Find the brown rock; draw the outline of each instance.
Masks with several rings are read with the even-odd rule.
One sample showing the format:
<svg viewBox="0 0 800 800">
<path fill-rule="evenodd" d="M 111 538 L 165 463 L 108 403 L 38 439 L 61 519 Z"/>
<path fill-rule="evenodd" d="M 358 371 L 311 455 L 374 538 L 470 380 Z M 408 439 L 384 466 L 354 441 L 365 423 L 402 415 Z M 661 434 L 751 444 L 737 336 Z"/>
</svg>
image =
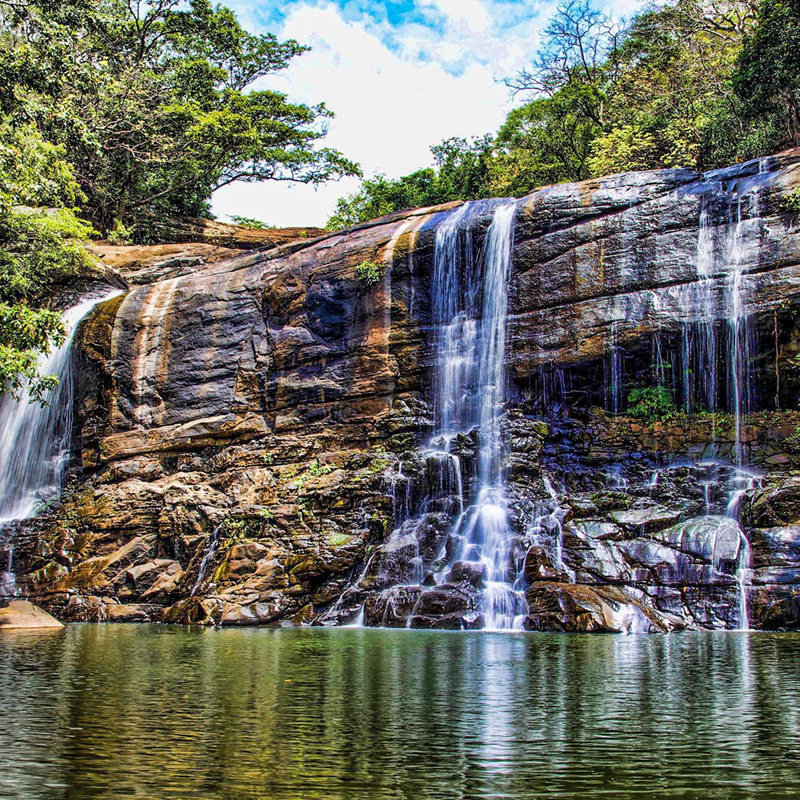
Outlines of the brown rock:
<svg viewBox="0 0 800 800">
<path fill-rule="evenodd" d="M 4 608 L 0 608 L 0 630 L 42 628 L 64 628 L 63 624 L 42 609 L 27 601 L 16 600 L 11 602 Z"/>
</svg>

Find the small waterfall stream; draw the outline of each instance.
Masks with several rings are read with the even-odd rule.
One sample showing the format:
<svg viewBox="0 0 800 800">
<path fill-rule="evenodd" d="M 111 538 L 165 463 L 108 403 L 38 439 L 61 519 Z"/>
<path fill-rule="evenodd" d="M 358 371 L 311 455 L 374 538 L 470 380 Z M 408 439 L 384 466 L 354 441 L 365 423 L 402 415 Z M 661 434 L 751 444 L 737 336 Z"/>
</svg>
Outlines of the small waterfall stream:
<svg viewBox="0 0 800 800">
<path fill-rule="evenodd" d="M 721 467 L 727 462 L 735 469 L 725 491 L 727 497 L 723 518 L 712 513 L 706 484 L 706 516 L 710 524 L 726 525 L 725 519 L 739 521 L 739 507 L 745 494 L 757 485 L 759 477 L 747 470 L 748 458 L 744 425 L 748 414 L 754 407 L 751 368 L 754 333 L 748 310 L 748 288 L 746 277 L 756 260 L 761 232 L 761 190 L 770 179 L 768 159 L 761 159 L 757 173 L 733 176 L 723 172 L 710 174 L 700 191 L 695 283 L 675 288 L 673 296 L 681 322 L 679 343 L 673 352 L 672 391 L 676 401 L 689 415 L 705 411 L 713 415 L 713 438 L 717 436 L 717 412 L 727 411 L 732 419 L 732 442 L 713 457 Z M 738 629 L 749 629 L 747 590 L 752 577 L 751 546 L 740 527 L 737 575 Z M 668 388 L 661 339 L 655 336 L 651 371 L 658 385 Z M 615 363 L 619 349 L 616 326 L 612 326 L 608 346 L 610 362 Z M 607 392 L 618 393 L 619 369 L 613 371 Z M 606 409 L 616 412 L 617 403 L 609 401 Z"/>
<path fill-rule="evenodd" d="M 9 523 L 33 517 L 42 504 L 58 495 L 68 460 L 72 428 L 73 379 L 71 372 L 72 340 L 79 324 L 96 305 L 120 293 L 117 289 L 103 296 L 84 300 L 64 312 L 67 334 L 64 344 L 40 360 L 41 373 L 56 375 L 60 382 L 44 405 L 32 401 L 25 391 L 18 401 L 7 395 L 0 400 L 0 543 L 4 537 L 3 530 Z M 13 544 L 6 543 L 7 565 L 0 582 L 5 588 L 5 593 L 13 593 Z"/>
</svg>

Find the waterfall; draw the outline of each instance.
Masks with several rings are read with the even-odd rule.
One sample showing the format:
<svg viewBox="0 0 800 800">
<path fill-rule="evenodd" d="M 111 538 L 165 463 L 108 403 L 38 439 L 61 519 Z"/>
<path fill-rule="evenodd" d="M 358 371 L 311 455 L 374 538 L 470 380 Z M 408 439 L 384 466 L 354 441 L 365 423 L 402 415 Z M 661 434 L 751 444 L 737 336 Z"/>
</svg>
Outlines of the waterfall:
<svg viewBox="0 0 800 800">
<path fill-rule="evenodd" d="M 67 334 L 63 345 L 38 361 L 41 374 L 51 374 L 58 377 L 59 383 L 44 405 L 33 402 L 26 391 L 17 401 L 7 394 L 0 401 L 0 533 L 9 522 L 27 519 L 35 515 L 42 504 L 58 495 L 68 460 L 72 429 L 73 378 L 71 372 L 72 341 L 79 323 L 97 304 L 119 294 L 119 289 L 102 297 L 84 300 L 64 313 Z M 8 546 L 8 569 L 4 582 L 12 586 L 11 563 L 13 548 Z"/>
<path fill-rule="evenodd" d="M 482 609 L 485 629 L 507 629 L 520 625 L 525 603 L 521 593 L 513 588 L 515 577 L 511 563 L 514 538 L 508 523 L 504 479 L 502 417 L 505 400 L 505 346 L 508 299 L 507 286 L 510 273 L 516 203 L 500 204 L 495 210 L 485 241 L 482 276 L 477 272 L 468 222 L 473 206 L 466 203 L 439 225 L 436 236 L 433 291 L 434 317 L 437 324 L 437 431 L 433 444 L 445 450 L 453 435 L 478 431 L 477 484 L 472 503 L 459 516 L 452 535 L 462 540 L 457 560 L 473 562 L 483 570 Z M 461 469 L 456 458 L 456 470 L 460 482 Z"/>
<path fill-rule="evenodd" d="M 622 373 L 622 349 L 618 341 L 618 321 L 611 321 L 610 330 L 609 355 L 606 367 L 606 383 L 607 409 L 616 415 L 622 411 L 623 378 Z"/>
<path fill-rule="evenodd" d="M 749 374 L 750 352 L 749 329 L 745 301 L 742 290 L 742 275 L 746 259 L 746 234 L 742 211 L 742 200 L 740 196 L 731 210 L 729 257 L 730 274 L 728 280 L 727 293 L 729 306 L 727 315 L 730 329 L 729 366 L 730 394 L 733 409 L 735 430 L 735 459 L 738 466 L 742 466 L 744 460 L 741 435 L 742 416 L 750 410 L 750 378 Z"/>
<path fill-rule="evenodd" d="M 478 331 L 476 293 L 472 291 L 475 278 L 472 241 L 468 227 L 462 234 L 461 223 L 468 218 L 472 204 L 465 203 L 439 226 L 436 233 L 433 282 L 434 290 L 434 315 L 438 330 L 437 343 L 437 433 L 446 440 L 458 432 L 469 431 L 474 421 L 474 386 Z"/>
<path fill-rule="evenodd" d="M 59 383 L 44 405 L 32 401 L 25 391 L 18 401 L 7 395 L 0 400 L 0 524 L 31 517 L 41 503 L 57 495 L 61 487 L 61 481 L 68 456 L 72 427 L 73 378 L 70 369 L 73 337 L 79 323 L 97 304 L 119 294 L 119 289 L 103 297 L 85 300 L 64 312 L 67 334 L 64 344 L 40 360 L 39 367 L 42 374 L 51 374 L 58 377 Z"/>
<path fill-rule="evenodd" d="M 743 421 L 753 404 L 750 368 L 753 332 L 749 319 L 746 274 L 752 268 L 761 234 L 760 205 L 761 190 L 771 179 L 766 159 L 758 164 L 758 171 L 736 175 L 720 172 L 710 173 L 697 191 L 699 208 L 694 281 L 666 289 L 680 322 L 679 337 L 668 357 L 658 334 L 654 335 L 652 373 L 657 385 L 670 388 L 664 362 L 672 362 L 672 391 L 675 401 L 689 413 L 726 411 L 732 414 L 735 433 L 732 459 L 741 467 L 746 461 L 742 437 Z M 617 322 L 612 322 L 609 327 L 607 347 L 612 356 L 617 349 Z M 612 411 L 616 404 L 610 396 L 607 408 Z"/>
<path fill-rule="evenodd" d="M 197 592 L 205 581 L 207 571 L 216 554 L 220 540 L 220 535 L 223 525 L 221 522 L 212 531 L 208 537 L 204 554 L 200 564 L 195 582 L 189 596 L 194 597 Z"/>
<path fill-rule="evenodd" d="M 714 271 L 714 246 L 713 229 L 708 199 L 704 194 L 701 199 L 698 233 L 696 272 L 698 279 L 695 290 L 698 325 L 697 337 L 699 341 L 698 373 L 701 384 L 705 383 L 704 399 L 707 411 L 714 413 L 717 407 L 717 338 L 715 325 L 717 314 L 713 285 Z"/>
</svg>

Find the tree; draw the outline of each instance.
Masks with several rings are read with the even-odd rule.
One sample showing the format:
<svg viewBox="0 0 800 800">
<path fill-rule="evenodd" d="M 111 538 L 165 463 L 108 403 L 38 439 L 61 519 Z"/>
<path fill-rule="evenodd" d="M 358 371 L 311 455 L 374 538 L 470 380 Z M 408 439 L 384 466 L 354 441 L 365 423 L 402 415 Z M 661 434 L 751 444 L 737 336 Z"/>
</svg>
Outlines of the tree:
<svg viewBox="0 0 800 800">
<path fill-rule="evenodd" d="M 730 79 L 731 73 L 745 32 L 754 19 L 751 5 L 735 0 L 710 4 L 694 0 L 679 0 L 677 4 L 639 15 L 630 25 L 617 51 L 614 82 L 609 89 L 604 131 L 595 144 L 591 170 L 598 175 L 634 169 L 670 167 L 710 168 L 735 159 L 741 149 L 745 134 Z"/>
<path fill-rule="evenodd" d="M 493 188 L 497 194 L 524 194 L 541 185 L 568 180 L 580 180 L 589 176 L 588 164 L 593 140 L 602 133 L 609 88 L 615 79 L 619 46 L 622 30 L 619 24 L 592 6 L 590 0 L 569 0 L 559 7 L 545 31 L 543 43 L 532 65 L 507 82 L 513 92 L 530 99 L 526 105 L 511 112 L 497 139 L 499 154 L 493 169 Z"/>
<path fill-rule="evenodd" d="M 437 191 L 438 203 L 457 199 L 470 200 L 488 196 L 490 192 L 491 166 L 494 150 L 493 136 L 486 135 L 468 140 L 461 137 L 452 137 L 431 148 L 437 172 Z"/>
<path fill-rule="evenodd" d="M 774 147 L 800 144 L 800 2 L 796 0 L 764 0 L 757 25 L 745 41 L 737 62 L 733 81 L 737 96 L 742 100 L 748 120 L 768 120 L 773 123 Z"/>
<path fill-rule="evenodd" d="M 298 43 L 245 32 L 230 9 L 207 0 L 0 0 L 0 229 L 0 393 L 18 394 L 26 384 L 32 397 L 41 400 L 55 378 L 40 374 L 39 357 L 63 341 L 64 329 L 60 315 L 46 308 L 55 284 L 94 273 L 94 263 L 83 246 L 95 227 L 105 234 L 133 230 L 140 241 L 148 238 L 148 224 L 154 215 L 208 215 L 210 194 L 233 181 L 275 180 L 314 183 L 358 173 L 358 167 L 335 150 L 319 146 L 331 114 L 324 105 L 301 105 L 264 86 L 266 80 L 308 49 Z"/>
<path fill-rule="evenodd" d="M 0 66 L 14 87 L 0 96 L 0 104 L 17 118 L 34 119 L 47 140 L 63 145 L 85 197 L 84 213 L 95 226 L 106 232 L 119 223 L 138 223 L 143 232 L 150 214 L 207 214 L 210 194 L 231 182 L 272 180 L 316 183 L 358 173 L 358 166 L 333 149 L 318 147 L 331 114 L 323 104 L 311 106 L 290 102 L 284 94 L 255 86 L 308 49 L 291 40 L 280 43 L 272 34 L 254 35 L 244 31 L 231 10 L 204 0 L 96 0 L 32 0 L 5 13 Z"/>
<path fill-rule="evenodd" d="M 585 106 L 593 102 L 594 88 L 579 84 L 568 84 L 549 97 L 536 99 L 522 107 L 511 111 L 496 140 L 496 156 L 491 166 L 491 193 L 498 196 L 522 196 L 543 185 L 589 178 L 588 161 L 591 155 L 591 145 L 601 129 L 595 119 L 584 113 Z"/>
<path fill-rule="evenodd" d="M 352 226 L 403 209 L 435 205 L 453 200 L 475 199 L 486 196 L 490 189 L 489 184 L 493 143 L 490 136 L 476 138 L 471 141 L 458 137 L 453 137 L 431 148 L 436 168 L 425 168 L 393 180 L 380 174 L 363 181 L 357 192 L 339 199 L 334 212 L 327 224 L 328 228 L 334 230 Z"/>
<path fill-rule="evenodd" d="M 372 178 L 363 180 L 359 189 L 351 195 L 340 198 L 337 202 L 334 213 L 328 221 L 327 226 L 329 230 L 336 230 L 356 225 L 402 209 L 425 206 L 437 203 L 435 192 L 436 173 L 433 169 L 427 168 L 397 179 L 391 179 L 379 173 Z"/>
<path fill-rule="evenodd" d="M 402 207 L 483 196 L 522 196 L 543 185 L 626 171 L 665 168 L 709 169 L 766 154 L 790 143 L 800 143 L 800 0 L 765 0 L 760 13 L 757 0 L 682 0 L 646 11 L 624 26 L 593 6 L 591 0 L 567 0 L 557 10 L 545 32 L 543 42 L 531 65 L 506 83 L 525 104 L 511 111 L 497 135 L 469 143 L 453 138 L 436 149 L 436 170 L 422 170 L 394 181 L 381 177 L 365 183 L 357 194 L 341 201 L 331 225 L 353 224 Z"/>
<path fill-rule="evenodd" d="M 0 127 L 0 394 L 9 393 L 16 396 L 27 386 L 31 399 L 43 401 L 45 392 L 55 386 L 56 378 L 40 373 L 39 357 L 63 343 L 64 327 L 61 315 L 48 309 L 34 307 L 44 299 L 52 284 L 80 276 L 96 275 L 94 260 L 82 246 L 91 229 L 77 217 L 69 206 L 82 198 L 62 149 L 44 141 L 34 125 L 15 128 L 6 123 Z"/>
</svg>

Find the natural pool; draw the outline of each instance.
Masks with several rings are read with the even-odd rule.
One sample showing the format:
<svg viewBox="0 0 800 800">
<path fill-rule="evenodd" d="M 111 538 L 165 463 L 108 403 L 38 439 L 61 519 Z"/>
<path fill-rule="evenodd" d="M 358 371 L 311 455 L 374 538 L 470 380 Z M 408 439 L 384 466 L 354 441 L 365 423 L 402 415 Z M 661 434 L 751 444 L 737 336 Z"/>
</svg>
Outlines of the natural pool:
<svg viewBox="0 0 800 800">
<path fill-rule="evenodd" d="M 60 631 L 3 632 L 0 641 L 0 797 L 30 800 L 147 798 L 331 800 L 451 798 L 800 798 L 800 635 L 705 633 L 662 636 L 601 636 L 423 632 L 351 629 L 207 630 L 149 626 L 74 625 Z"/>
</svg>

